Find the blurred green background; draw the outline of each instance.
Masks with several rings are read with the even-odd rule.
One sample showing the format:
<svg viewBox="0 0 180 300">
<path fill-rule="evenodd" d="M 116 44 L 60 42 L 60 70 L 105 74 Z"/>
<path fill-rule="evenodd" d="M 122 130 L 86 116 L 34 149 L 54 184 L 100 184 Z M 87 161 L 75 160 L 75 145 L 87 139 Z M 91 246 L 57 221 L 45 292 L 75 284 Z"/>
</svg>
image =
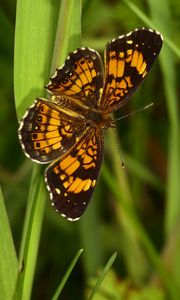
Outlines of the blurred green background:
<svg viewBox="0 0 180 300">
<path fill-rule="evenodd" d="M 162 32 L 165 42 L 159 57 L 151 72 L 128 105 L 116 113 L 117 117 L 154 102 L 153 108 L 141 112 L 132 117 L 117 122 L 117 131 L 114 135 L 109 129 L 105 136 L 105 159 L 98 185 L 87 211 L 79 222 L 68 222 L 54 212 L 50 204 L 48 193 L 46 191 L 45 213 L 43 221 L 38 255 L 31 299 L 50 299 L 74 256 L 80 248 L 84 249 L 82 254 L 66 283 L 59 299 L 87 299 L 91 289 L 110 256 L 116 251 L 118 257 L 93 299 L 180 299 L 180 191 L 179 187 L 180 169 L 179 130 L 179 101 L 180 15 L 180 0 L 141 1 L 143 0 L 129 1 L 87 0 L 82 2 L 82 34 L 81 45 L 90 47 L 99 51 L 103 58 L 104 46 L 109 40 L 138 27 L 152 27 Z M 16 0 L 2 0 L 0 6 L 0 133 L 0 181 L 17 254 L 19 252 L 32 170 L 34 164 L 24 156 L 18 141 L 17 133 L 18 125 L 15 107 L 13 74 L 14 70 L 14 47 L 16 8 Z M 53 13 L 53 30 L 49 34 L 51 42 L 49 49 L 53 50 L 60 1 L 44 0 L 45 4 L 49 3 Z M 43 84 L 40 89 L 33 85 L 35 97 L 44 96 Z M 120 152 L 122 152 L 125 169 L 121 168 Z M 49 74 L 42 81 L 47 84 Z M 43 25 L 39 19 L 39 26 Z M 34 102 L 31 98 L 28 103 Z M 48 64 L 47 70 L 51 70 Z"/>
</svg>

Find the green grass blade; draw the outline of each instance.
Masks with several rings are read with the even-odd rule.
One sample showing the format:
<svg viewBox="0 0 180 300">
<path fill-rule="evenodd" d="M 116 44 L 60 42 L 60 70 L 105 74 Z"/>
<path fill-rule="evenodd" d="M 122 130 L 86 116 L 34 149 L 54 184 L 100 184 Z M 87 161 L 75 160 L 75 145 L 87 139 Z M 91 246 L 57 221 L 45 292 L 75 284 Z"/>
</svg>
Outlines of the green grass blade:
<svg viewBox="0 0 180 300">
<path fill-rule="evenodd" d="M 116 251 L 110 258 L 104 268 L 95 285 L 88 298 L 90 300 L 92 300 L 98 290 L 100 286 L 103 281 L 103 280 L 111 267 L 115 260 L 117 255 Z"/>
<path fill-rule="evenodd" d="M 66 272 L 57 289 L 52 298 L 52 300 L 58 300 L 58 298 L 61 292 L 69 277 L 80 256 L 83 251 L 83 249 L 80 249 L 76 254 L 73 259 Z"/>
<path fill-rule="evenodd" d="M 23 253 L 21 253 L 20 268 L 21 266 L 22 270 L 19 275 L 18 279 L 17 288 L 16 299 L 30 299 L 31 292 L 34 276 L 36 263 L 39 244 L 40 236 L 42 225 L 43 218 L 45 205 L 45 200 L 44 181 L 41 176 L 40 176 L 36 183 L 34 187 L 34 191 L 33 196 L 31 196 L 32 205 L 27 213 L 28 219 L 28 225 L 24 243 L 23 246 Z"/>
<path fill-rule="evenodd" d="M 27 208 L 26 213 L 23 229 L 19 259 L 19 270 L 23 269 L 19 274 L 17 284 L 16 295 L 16 299 L 29 299 L 31 292 L 35 270 L 36 263 L 39 244 L 40 236 L 44 212 L 46 194 L 45 194 L 43 181 L 41 173 L 42 173 L 39 166 L 35 165 L 33 169 L 27 204 Z"/>
<path fill-rule="evenodd" d="M 46 94 L 42 88 L 47 81 L 48 76 L 51 63 L 52 51 L 54 43 L 57 15 L 59 8 L 58 2 L 52 6 L 49 1 L 45 4 L 43 0 L 38 1 L 23 1 L 19 0 L 17 4 L 16 34 L 15 43 L 15 70 L 14 75 L 15 91 L 17 114 L 20 116 L 27 106 L 31 104 L 34 98 Z M 30 194 L 25 223 L 20 255 L 20 265 L 26 265 L 18 279 L 17 290 L 16 299 L 28 299 L 30 298 L 36 262 L 40 235 L 43 217 L 45 201 L 45 194 L 40 173 L 40 168 L 37 167 L 31 181 Z M 60 30 L 58 26 L 56 37 L 56 43 L 53 58 L 55 64 L 65 59 L 60 56 L 67 52 L 67 43 L 69 48 L 73 48 L 74 44 L 79 42 L 73 40 L 73 35 L 80 30 L 80 23 L 81 1 L 77 6 L 77 0 L 70 3 L 66 1 L 61 1 L 61 5 L 66 13 L 66 19 L 59 18 L 58 25 L 64 23 Z M 67 32 L 61 40 L 61 52 L 59 53 L 59 46 L 58 42 L 59 36 L 63 32 L 62 27 Z M 66 41 L 64 47 L 63 43 L 64 37 Z M 73 19 L 76 24 L 74 27 Z M 39 19 L 41 22 L 39 27 Z M 61 12 L 61 17 L 64 16 Z M 36 183 L 34 186 L 34 180 Z"/>
<path fill-rule="evenodd" d="M 34 99 L 41 96 L 45 96 L 45 92 L 44 85 L 48 82 L 54 42 L 57 18 L 57 14 L 59 9 L 59 5 L 56 1 L 52 6 L 50 1 L 38 0 L 40 1 L 17 0 L 16 19 L 15 43 L 14 66 L 14 87 L 16 108 L 18 117 L 21 117 L 27 107 L 32 104 Z"/>
<path fill-rule="evenodd" d="M 49 76 L 49 72 L 51 61 L 52 52 L 55 33 L 57 14 L 57 4 L 53 6 L 48 1 L 44 2 L 43 0 L 37 1 L 27 1 L 17 0 L 16 22 L 15 43 L 14 66 L 14 86 L 17 115 L 20 117 L 25 110 L 33 101 L 37 97 L 45 94 L 44 86 Z M 29 203 L 27 210 L 25 224 L 22 241 L 19 261 L 20 265 L 24 264 L 25 266 L 24 270 L 19 275 L 17 284 L 16 299 L 28 299 L 30 298 L 36 262 L 39 242 L 44 210 L 45 200 L 45 194 L 42 187 L 40 189 L 40 173 L 37 166 L 38 172 L 34 179 L 35 183 L 30 190 L 33 194 L 30 194 Z M 41 191 L 41 195 L 38 195 L 39 188 Z"/>
<path fill-rule="evenodd" d="M 81 30 L 81 15 L 82 5 L 81 0 L 73 1 L 75 0 L 67 1 L 63 1 L 65 0 L 61 1 L 58 22 L 56 36 L 54 49 L 51 68 L 51 72 L 54 72 L 54 69 L 62 65 L 67 56 L 67 54 L 71 51 L 75 50 L 76 48 L 80 46 Z"/>
<path fill-rule="evenodd" d="M 173 249 L 171 259 L 165 259 L 165 265 L 171 265 L 172 271 L 172 275 L 180 287 L 180 283 L 179 272 L 175 271 L 180 264 L 180 254 L 177 250 L 179 242 L 179 235 L 180 233 L 178 224 L 180 219 L 180 207 L 179 203 L 180 195 L 179 183 L 180 173 L 180 145 L 179 140 L 180 136 L 179 134 L 180 130 L 179 121 L 178 104 L 179 100 L 177 94 L 178 87 L 177 82 L 175 61 L 171 51 L 165 46 L 160 57 L 166 98 L 169 117 L 169 145 L 168 162 L 166 198 L 165 232 L 168 240 L 167 247 L 169 243 Z M 159 27 L 162 31 L 167 33 L 167 35 L 172 36 L 174 31 L 173 20 L 173 16 L 170 12 L 170 5 L 169 1 L 164 1 L 160 0 L 156 3 L 151 0 L 148 1 L 153 21 L 157 23 Z M 167 18 L 163 18 L 164 15 Z"/>
<path fill-rule="evenodd" d="M 34 199 L 36 190 L 37 180 L 38 182 L 40 175 L 41 177 L 41 171 L 39 166 L 37 165 L 36 164 L 33 168 L 30 185 L 29 190 L 29 192 L 27 202 L 27 206 L 25 219 L 24 223 L 22 236 L 21 243 L 19 258 L 19 265 L 21 269 L 21 265 L 22 267 L 24 257 L 25 249 L 27 241 L 26 241 L 31 221 L 30 220 L 34 204 Z"/>
<path fill-rule="evenodd" d="M 8 218 L 5 207 L 2 192 L 0 187 L 0 296 L 1 299 L 11 300 L 14 293 L 18 270 L 18 263 L 17 259 L 14 245 Z"/>
<path fill-rule="evenodd" d="M 170 129 L 169 136 L 169 161 L 168 172 L 167 195 L 166 226 L 166 231 L 168 235 L 174 227 L 179 218 L 180 214 L 180 208 L 179 204 L 180 194 L 179 184 L 180 170 L 180 164 L 179 155 L 180 151 L 179 138 L 179 125 L 178 104 L 178 100 L 177 93 L 178 87 L 176 84 L 176 76 L 175 61 L 172 56 L 172 52 L 165 46 L 160 57 L 164 82 L 164 86 L 167 103 L 167 107 L 169 115 L 170 124 L 169 129 Z M 159 27 L 162 31 L 167 32 L 168 35 L 172 35 L 173 31 L 172 21 L 173 15 L 171 18 L 170 14 L 169 5 L 168 1 L 164 1 L 160 0 L 157 4 L 156 2 L 148 0 L 153 20 L 157 23 Z M 163 4 L 163 10 L 157 11 L 158 7 L 162 7 Z M 164 21 L 163 15 L 165 15 L 166 11 L 166 18 Z"/>
</svg>

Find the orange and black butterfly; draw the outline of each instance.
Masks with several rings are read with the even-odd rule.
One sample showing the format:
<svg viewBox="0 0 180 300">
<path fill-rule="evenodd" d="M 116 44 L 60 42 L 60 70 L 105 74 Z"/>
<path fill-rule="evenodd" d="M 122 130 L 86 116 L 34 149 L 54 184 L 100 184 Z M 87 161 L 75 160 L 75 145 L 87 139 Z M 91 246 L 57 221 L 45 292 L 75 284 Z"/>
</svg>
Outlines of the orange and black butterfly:
<svg viewBox="0 0 180 300">
<path fill-rule="evenodd" d="M 19 130 L 19 137 L 21 144 L 26 156 L 39 163 L 50 163 L 45 172 L 45 179 L 52 203 L 52 204 L 61 215 L 69 220 L 78 220 L 87 207 L 97 182 L 102 163 L 104 150 L 103 134 L 102 129 L 115 126 L 110 114 L 118 109 L 126 103 L 139 86 L 150 70 L 162 47 L 162 37 L 159 32 L 149 29 L 141 28 L 112 40 L 107 45 L 105 51 L 105 69 L 104 71 L 100 56 L 96 51 L 89 48 L 81 48 L 69 54 L 63 66 L 57 69 L 55 73 L 51 78 L 46 88 L 52 95 L 50 100 L 37 98 L 25 114 L 20 123 Z"/>
</svg>

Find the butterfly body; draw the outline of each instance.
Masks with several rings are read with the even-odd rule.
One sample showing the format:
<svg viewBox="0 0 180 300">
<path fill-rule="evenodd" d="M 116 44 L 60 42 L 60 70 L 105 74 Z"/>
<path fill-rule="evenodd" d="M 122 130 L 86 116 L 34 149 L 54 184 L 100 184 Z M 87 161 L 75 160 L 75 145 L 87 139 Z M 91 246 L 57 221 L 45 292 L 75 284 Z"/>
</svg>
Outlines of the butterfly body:
<svg viewBox="0 0 180 300">
<path fill-rule="evenodd" d="M 87 105 L 81 103 L 78 99 L 74 100 L 73 98 L 61 96 L 54 96 L 50 99 L 58 105 L 58 109 L 61 111 L 67 112 L 65 113 L 71 117 L 77 118 L 75 119 L 77 120 L 81 120 L 82 124 L 85 123 L 86 125 L 102 128 L 106 128 L 113 127 L 115 126 L 109 114 L 108 114 L 100 109 L 87 106 Z"/>
<path fill-rule="evenodd" d="M 90 200 L 98 179 L 102 163 L 104 152 L 104 141 L 102 129 L 115 126 L 110 114 L 118 109 L 126 103 L 147 75 L 160 51 L 162 44 L 162 38 L 159 32 L 149 29 L 141 28 L 113 40 L 107 44 L 105 52 L 105 75 L 100 56 L 96 51 L 89 48 L 80 48 L 69 54 L 63 66 L 57 69 L 55 73 L 51 78 L 46 88 L 52 95 L 50 100 L 39 98 L 35 100 L 33 104 L 27 111 L 21 121 L 18 133 L 21 145 L 27 157 L 39 163 L 46 163 L 51 162 L 45 172 L 45 180 L 49 191 L 52 204 L 61 215 L 69 220 L 77 220 L 84 212 Z"/>
</svg>

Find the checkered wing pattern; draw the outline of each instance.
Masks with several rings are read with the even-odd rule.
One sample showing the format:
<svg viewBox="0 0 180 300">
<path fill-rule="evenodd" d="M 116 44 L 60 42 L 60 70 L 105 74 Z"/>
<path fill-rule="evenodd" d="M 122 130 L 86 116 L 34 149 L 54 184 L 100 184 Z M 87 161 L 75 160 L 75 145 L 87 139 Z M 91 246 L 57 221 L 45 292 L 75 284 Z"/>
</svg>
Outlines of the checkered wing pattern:
<svg viewBox="0 0 180 300">
<path fill-rule="evenodd" d="M 41 99 L 37 99 L 34 103 L 26 112 L 20 123 L 18 132 L 21 145 L 26 155 L 33 160 L 39 163 L 44 163 L 51 162 L 45 172 L 45 178 L 52 202 L 52 204 L 61 215 L 71 221 L 79 219 L 84 212 L 88 205 L 97 182 L 103 159 L 103 150 L 104 146 L 102 128 L 113 127 L 113 123 L 109 114 L 122 106 L 129 100 L 131 95 L 135 92 L 150 70 L 162 47 L 162 36 L 156 31 L 149 29 L 141 28 L 113 40 L 107 44 L 105 51 L 105 77 L 103 71 L 101 60 L 99 54 L 95 51 L 89 48 L 82 48 L 70 53 L 62 67 L 57 69 L 55 73 L 46 87 L 48 91 L 52 93 L 51 100 Z"/>
<path fill-rule="evenodd" d="M 122 106 L 129 100 L 131 95 L 134 93 L 150 70 L 153 64 L 159 53 L 162 46 L 162 39 L 161 35 L 157 32 L 149 29 L 141 28 L 129 33 L 129 34 L 121 36 L 117 39 L 115 39 L 108 43 L 105 52 L 105 84 L 100 102 L 100 107 L 104 110 L 109 113 L 118 109 Z"/>
<path fill-rule="evenodd" d="M 66 59 L 65 63 L 62 67 L 57 69 L 54 75 L 50 79 L 50 83 L 45 87 L 52 93 L 58 95 L 65 95 L 72 98 L 77 99 L 82 102 L 82 103 L 95 108 L 100 95 L 100 91 L 103 86 L 103 71 L 102 64 L 100 56 L 96 51 L 89 48 L 81 48 L 69 54 L 68 58 Z"/>
<path fill-rule="evenodd" d="M 76 220 L 80 218 L 89 203 L 92 194 L 96 185 L 102 162 L 103 156 L 103 136 L 101 130 L 90 127 L 87 131 L 75 146 L 63 156 L 48 167 L 46 171 L 46 180 L 53 204 L 58 212 L 63 216 L 70 220 Z"/>
<path fill-rule="evenodd" d="M 31 107 L 29 108 L 21 121 L 19 129 L 19 137 L 21 144 L 26 156 L 39 163 L 46 163 L 51 161 L 62 155 L 68 151 L 76 142 L 83 134 L 85 130 L 85 124 L 79 119 L 68 115 L 60 110 L 58 106 L 53 102 L 42 99 L 37 99 Z"/>
</svg>

